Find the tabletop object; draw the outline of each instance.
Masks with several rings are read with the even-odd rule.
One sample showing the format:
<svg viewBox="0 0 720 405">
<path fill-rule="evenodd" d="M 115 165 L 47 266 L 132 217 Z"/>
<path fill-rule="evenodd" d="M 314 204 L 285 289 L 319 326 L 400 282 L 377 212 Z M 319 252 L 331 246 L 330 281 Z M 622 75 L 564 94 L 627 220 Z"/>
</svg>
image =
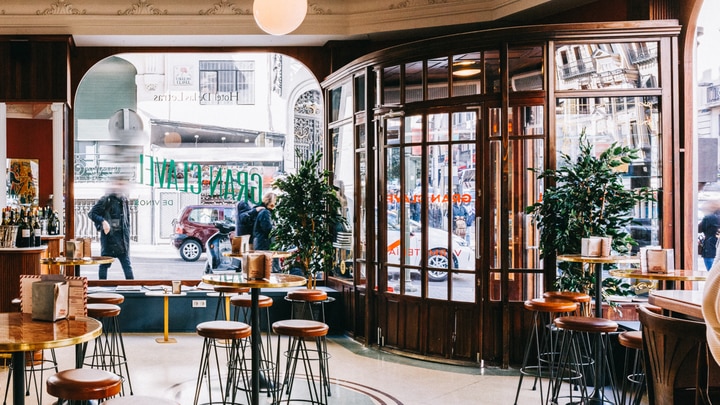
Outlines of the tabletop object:
<svg viewBox="0 0 720 405">
<path fill-rule="evenodd" d="M 40 321 L 33 320 L 31 314 L 25 314 L 18 312 L 0 313 L 0 352 L 12 352 L 12 362 L 14 370 L 24 370 L 25 364 L 25 352 L 76 345 L 76 367 L 82 364 L 82 351 L 80 343 L 86 342 L 100 335 L 102 328 L 101 323 L 93 318 L 85 317 L 71 317 L 54 322 Z M 25 405 L 25 372 L 14 372 L 13 377 L 13 405 Z"/>
<path fill-rule="evenodd" d="M 252 329 L 251 342 L 251 405 L 259 405 L 260 379 L 260 341 L 261 343 L 259 312 L 259 296 L 261 288 L 280 288 L 305 285 L 307 281 L 305 277 L 281 273 L 271 273 L 270 278 L 261 280 L 253 280 L 247 279 L 243 273 L 233 273 L 229 274 L 215 274 L 205 275 L 201 280 L 208 284 L 232 287 L 251 287 L 251 321 L 250 325 Z"/>
<path fill-rule="evenodd" d="M 156 342 L 161 343 L 175 343 L 178 341 L 174 338 L 169 338 L 169 297 L 179 297 L 188 295 L 184 292 L 178 293 L 174 293 L 163 291 L 150 291 L 145 293 L 146 296 L 155 297 L 164 297 L 164 331 L 163 338 L 156 338 Z"/>
</svg>

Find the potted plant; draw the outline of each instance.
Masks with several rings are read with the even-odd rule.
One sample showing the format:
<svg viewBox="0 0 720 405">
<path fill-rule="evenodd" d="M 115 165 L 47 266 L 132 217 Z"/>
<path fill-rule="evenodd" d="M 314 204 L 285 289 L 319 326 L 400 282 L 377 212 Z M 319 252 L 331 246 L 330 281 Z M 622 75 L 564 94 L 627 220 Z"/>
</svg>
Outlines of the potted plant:
<svg viewBox="0 0 720 405">
<path fill-rule="evenodd" d="M 333 241 L 336 231 L 346 223 L 341 211 L 341 203 L 336 191 L 330 182 L 331 174 L 328 170 L 323 170 L 320 166 L 322 153 L 318 152 L 303 161 L 300 151 L 295 152 L 301 162 L 296 173 L 277 179 L 274 184 L 279 191 L 277 203 L 274 210 L 275 224 L 271 234 L 277 249 L 292 250 L 290 257 L 284 261 L 284 271 L 299 268 L 308 279 L 308 288 L 315 288 L 319 271 L 328 274 L 333 267 L 334 251 Z"/>
<path fill-rule="evenodd" d="M 547 186 L 540 201 L 526 208 L 526 213 L 531 214 L 540 231 L 539 245 L 542 258 L 565 254 L 577 254 L 581 252 L 581 239 L 592 236 L 606 236 L 612 238 L 612 250 L 618 254 L 627 254 L 637 243 L 627 231 L 627 226 L 633 222 L 632 210 L 639 202 L 654 201 L 654 192 L 647 187 L 628 189 L 623 185 L 621 168 L 638 159 L 638 150 L 615 143 L 596 156 L 584 130 L 580 136 L 577 156 L 574 160 L 567 154 L 562 153 L 559 168 L 545 170 L 529 169 L 539 174 L 538 179 L 544 180 Z M 582 263 L 558 263 L 559 273 L 554 286 L 560 290 L 585 292 L 592 295 L 595 273 L 583 271 Z M 603 281 L 604 290 L 611 287 L 613 295 L 631 295 L 628 284 L 612 278 L 608 278 Z"/>
</svg>

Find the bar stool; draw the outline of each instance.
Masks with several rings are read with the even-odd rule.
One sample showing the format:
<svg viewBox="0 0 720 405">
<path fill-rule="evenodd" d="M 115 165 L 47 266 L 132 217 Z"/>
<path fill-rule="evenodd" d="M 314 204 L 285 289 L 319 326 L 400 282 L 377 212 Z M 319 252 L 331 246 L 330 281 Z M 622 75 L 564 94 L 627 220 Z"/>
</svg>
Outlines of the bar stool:
<svg viewBox="0 0 720 405">
<path fill-rule="evenodd" d="M 197 335 L 204 337 L 203 346 L 194 399 L 193 403 L 197 405 L 203 386 L 203 382 L 207 380 L 208 405 L 221 403 L 225 404 L 235 404 L 239 381 L 243 380 L 248 404 L 250 400 L 250 377 L 244 371 L 248 368 L 244 366 L 245 360 L 244 352 L 248 345 L 251 334 L 251 327 L 243 322 L 216 320 L 201 323 L 196 326 Z M 216 375 L 222 402 L 214 402 L 212 396 L 213 391 L 211 361 L 214 356 Z M 218 352 L 218 348 L 225 349 L 226 359 L 221 362 Z M 221 364 L 226 365 L 226 381 L 223 385 Z M 223 345 L 223 341 L 230 341 L 230 346 Z M 234 375 L 240 370 L 241 375 Z"/>
<path fill-rule="evenodd" d="M 591 296 L 585 293 L 572 291 L 546 291 L 543 295 L 544 298 L 548 298 L 563 299 L 568 300 L 574 302 L 578 304 L 578 308 L 577 315 L 587 316 L 591 316 L 590 309 Z"/>
<path fill-rule="evenodd" d="M 98 303 L 119 305 L 124 302 L 124 296 L 116 293 L 99 292 L 95 293 L 88 294 L 87 299 L 88 304 L 94 303 Z"/>
<path fill-rule="evenodd" d="M 131 396 L 119 397 L 111 399 L 104 402 L 105 405 L 180 405 L 180 403 L 175 401 L 163 398 L 154 397 L 146 396 L 138 396 L 135 395 Z"/>
<path fill-rule="evenodd" d="M 625 368 L 623 383 L 621 387 L 621 391 L 622 395 L 621 400 L 621 404 L 627 404 L 640 405 L 645 389 L 645 371 L 642 350 L 643 350 L 642 335 L 642 331 L 627 331 L 619 334 L 618 339 L 620 345 L 626 348 L 624 370 Z M 630 358 L 631 354 L 633 355 L 632 366 L 630 366 Z"/>
<path fill-rule="evenodd" d="M 214 286 L 214 291 L 218 294 L 218 298 L 215 315 L 215 320 L 230 320 L 230 299 L 232 295 L 238 294 L 242 294 L 249 293 L 251 289 L 244 287 Z M 220 312 L 222 309 L 223 317 L 219 319 Z"/>
<path fill-rule="evenodd" d="M 272 298 L 264 295 L 259 295 L 258 300 L 258 308 L 265 311 L 265 321 L 264 328 L 261 327 L 261 332 L 265 332 L 265 341 L 260 340 L 260 351 L 261 355 L 260 364 L 260 369 L 263 375 L 272 375 L 276 364 L 273 360 L 273 356 L 271 332 L 270 309 L 274 302 Z M 251 296 L 246 294 L 232 296 L 230 300 L 231 305 L 235 307 L 234 316 L 234 320 L 250 324 L 251 308 Z M 272 391 L 267 383 L 266 386 L 261 388 L 261 392 L 266 391 L 269 397 Z"/>
<path fill-rule="evenodd" d="M 524 308 L 532 312 L 532 328 L 527 343 L 521 368 L 514 404 L 517 405 L 518 399 L 524 376 L 534 376 L 532 391 L 536 389 L 538 380 L 544 377 L 551 377 L 557 354 L 552 321 L 556 315 L 574 313 L 578 307 L 577 303 L 563 299 L 541 298 L 535 298 L 524 302 Z M 529 364 L 530 355 L 533 350 L 536 355 L 536 364 Z M 542 382 L 540 386 L 540 401 L 544 404 Z"/>
<path fill-rule="evenodd" d="M 122 393 L 125 394 L 124 382 L 127 381 L 131 396 L 133 392 L 132 386 L 124 343 L 119 323 L 119 316 L 122 308 L 115 304 L 95 303 L 87 305 L 88 316 L 99 320 L 103 323 L 102 334 L 95 339 L 92 354 L 85 357 L 85 365 L 94 368 L 110 371 L 120 376 L 123 381 Z"/>
<path fill-rule="evenodd" d="M 298 289 L 296 290 L 289 291 L 285 297 L 285 300 L 291 302 L 291 319 L 297 318 L 315 320 L 325 322 L 325 316 L 324 303 L 334 301 L 327 294 L 325 291 L 316 289 Z M 320 312 L 316 315 L 312 308 L 316 305 Z"/>
<path fill-rule="evenodd" d="M 328 365 L 329 355 L 326 349 L 326 338 L 329 328 L 327 324 L 318 321 L 299 319 L 275 321 L 272 326 L 273 332 L 278 336 L 277 347 L 275 382 L 281 381 L 280 377 L 281 351 L 281 338 L 284 336 L 288 337 L 287 349 L 284 353 L 286 358 L 285 365 L 285 374 L 273 400 L 273 403 L 307 402 L 313 404 L 327 404 L 328 398 L 331 394 L 329 383 Z M 298 362 L 301 362 L 305 370 L 309 399 L 302 399 L 292 398 L 292 393 Z M 315 348 L 307 348 L 307 342 L 315 341 Z M 316 372 L 312 362 L 317 362 Z M 286 399 L 282 400 L 283 395 L 286 395 Z"/>
<path fill-rule="evenodd" d="M 610 344 L 610 333 L 616 332 L 618 327 L 617 323 L 609 319 L 580 316 L 563 316 L 555 319 L 554 324 L 561 331 L 560 354 L 558 360 L 558 371 L 553 381 L 549 386 L 550 403 L 557 404 L 561 386 L 563 381 L 573 380 L 580 385 L 580 394 L 583 401 L 590 399 L 587 391 L 588 379 L 584 369 L 590 368 L 593 372 L 592 378 L 603 386 L 594 386 L 595 394 L 601 402 L 607 397 L 604 392 L 605 379 L 599 380 L 603 375 L 609 379 L 614 404 L 618 404 L 619 400 L 615 381 L 612 348 Z M 591 349 L 591 335 L 595 335 L 596 343 L 595 350 Z M 572 388 L 569 393 L 570 403 L 574 402 Z M 603 364 L 598 365 L 594 362 L 597 357 Z M 595 371 L 600 371 L 600 376 L 596 375 Z M 594 359 L 586 362 L 585 359 Z"/>
<path fill-rule="evenodd" d="M 46 384 L 48 394 L 58 398 L 58 404 L 66 400 L 73 401 L 70 403 L 89 403 L 90 400 L 97 400 L 101 401 L 119 394 L 122 388 L 122 378 L 116 374 L 103 370 L 86 368 L 82 369 L 72 369 L 59 372 L 49 377 Z"/>
</svg>

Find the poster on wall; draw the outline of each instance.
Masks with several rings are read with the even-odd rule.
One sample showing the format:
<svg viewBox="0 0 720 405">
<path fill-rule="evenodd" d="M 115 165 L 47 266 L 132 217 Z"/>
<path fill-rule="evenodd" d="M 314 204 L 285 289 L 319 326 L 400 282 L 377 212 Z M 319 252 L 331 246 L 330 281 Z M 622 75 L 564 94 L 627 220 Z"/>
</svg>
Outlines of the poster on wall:
<svg viewBox="0 0 720 405">
<path fill-rule="evenodd" d="M 38 187 L 39 165 L 37 160 L 27 159 L 7 159 L 7 186 L 6 184 L 8 201 L 11 205 L 38 205 Z"/>
</svg>

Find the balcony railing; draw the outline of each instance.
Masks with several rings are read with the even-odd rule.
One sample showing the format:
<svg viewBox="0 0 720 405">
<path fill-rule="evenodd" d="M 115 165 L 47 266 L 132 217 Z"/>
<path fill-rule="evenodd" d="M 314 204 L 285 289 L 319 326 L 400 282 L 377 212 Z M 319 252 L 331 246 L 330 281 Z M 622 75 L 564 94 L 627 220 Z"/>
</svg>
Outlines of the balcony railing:
<svg viewBox="0 0 720 405">
<path fill-rule="evenodd" d="M 76 199 L 74 209 L 75 217 L 75 238 L 91 238 L 95 241 L 100 241 L 100 234 L 96 229 L 94 224 L 88 216 L 88 214 L 97 200 L 84 200 Z M 138 242 L 138 236 L 137 232 L 138 224 L 138 206 L 136 200 L 129 200 L 130 216 L 130 235 L 131 241 Z"/>
</svg>

